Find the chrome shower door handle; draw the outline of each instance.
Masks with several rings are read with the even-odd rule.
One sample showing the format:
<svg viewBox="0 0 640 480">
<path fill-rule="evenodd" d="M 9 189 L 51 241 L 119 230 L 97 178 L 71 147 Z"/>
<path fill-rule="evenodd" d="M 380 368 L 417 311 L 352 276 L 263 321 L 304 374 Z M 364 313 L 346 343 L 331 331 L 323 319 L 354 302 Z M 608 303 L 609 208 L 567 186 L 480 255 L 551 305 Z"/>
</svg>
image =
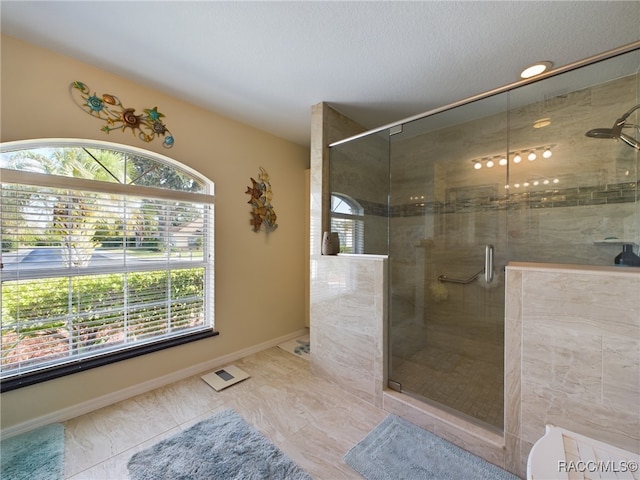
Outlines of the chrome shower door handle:
<svg viewBox="0 0 640 480">
<path fill-rule="evenodd" d="M 485 256 L 484 275 L 486 283 L 490 283 L 493 281 L 494 277 L 493 259 L 494 247 L 491 245 L 485 245 Z"/>
</svg>

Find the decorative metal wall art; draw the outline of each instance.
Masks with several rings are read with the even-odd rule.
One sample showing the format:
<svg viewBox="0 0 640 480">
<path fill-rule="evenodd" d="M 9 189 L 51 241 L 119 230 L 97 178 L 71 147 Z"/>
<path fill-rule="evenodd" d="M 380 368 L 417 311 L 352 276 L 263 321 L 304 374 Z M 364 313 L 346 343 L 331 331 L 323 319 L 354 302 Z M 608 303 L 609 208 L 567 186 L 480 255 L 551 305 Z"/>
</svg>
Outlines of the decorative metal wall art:
<svg viewBox="0 0 640 480">
<path fill-rule="evenodd" d="M 271 204 L 272 194 L 271 186 L 269 182 L 269 174 L 260 166 L 259 182 L 251 177 L 252 185 L 247 187 L 247 191 L 245 193 L 249 194 L 252 198 L 247 202 L 252 205 L 251 218 L 250 223 L 253 227 L 253 232 L 258 232 L 263 224 L 267 232 L 275 230 L 278 226 L 276 222 L 277 216 L 273 207 Z"/>
<path fill-rule="evenodd" d="M 174 137 L 161 120 L 165 115 L 159 112 L 156 106 L 152 109 L 144 109 L 142 115 L 135 115 L 135 108 L 125 108 L 120 100 L 116 96 L 109 94 L 104 94 L 100 97 L 90 91 L 87 85 L 77 80 L 70 85 L 70 91 L 75 102 L 86 112 L 106 122 L 101 130 L 108 134 L 110 131 L 120 129 L 124 131 L 128 128 L 143 141 L 150 142 L 157 136 L 163 136 L 163 146 L 170 149 L 174 144 Z"/>
</svg>

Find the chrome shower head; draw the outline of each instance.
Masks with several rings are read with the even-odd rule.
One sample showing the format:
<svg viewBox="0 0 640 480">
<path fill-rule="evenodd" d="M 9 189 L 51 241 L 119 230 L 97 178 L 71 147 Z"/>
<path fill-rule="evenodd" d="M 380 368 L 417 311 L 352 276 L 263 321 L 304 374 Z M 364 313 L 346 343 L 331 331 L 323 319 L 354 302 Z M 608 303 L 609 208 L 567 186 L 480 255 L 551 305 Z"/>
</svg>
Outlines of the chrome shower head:
<svg viewBox="0 0 640 480">
<path fill-rule="evenodd" d="M 598 128 L 587 131 L 585 135 L 592 138 L 619 139 L 636 150 L 640 150 L 640 141 L 637 140 L 622 132 L 622 128 L 636 128 L 640 133 L 640 128 L 638 125 L 626 123 L 626 119 L 636 110 L 640 108 L 640 104 L 636 105 L 616 120 L 612 128 Z"/>
<path fill-rule="evenodd" d="M 598 138 L 613 139 L 618 138 L 613 134 L 613 129 L 609 128 L 598 128 L 587 131 L 585 135 L 592 138 Z"/>
</svg>

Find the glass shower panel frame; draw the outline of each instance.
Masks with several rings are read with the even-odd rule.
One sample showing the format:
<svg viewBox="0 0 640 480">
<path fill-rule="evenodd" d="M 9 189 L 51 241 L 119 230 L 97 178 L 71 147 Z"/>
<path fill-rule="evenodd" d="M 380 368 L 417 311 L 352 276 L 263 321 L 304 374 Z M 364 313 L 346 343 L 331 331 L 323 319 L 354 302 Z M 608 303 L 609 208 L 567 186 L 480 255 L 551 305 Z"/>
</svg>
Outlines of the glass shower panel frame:
<svg viewBox="0 0 640 480">
<path fill-rule="evenodd" d="M 329 187 L 331 203 L 330 212 L 330 229 L 339 234 L 341 249 L 341 253 L 370 254 L 388 255 L 389 235 L 388 215 L 389 207 L 389 130 L 383 130 L 330 148 L 330 166 Z"/>
<path fill-rule="evenodd" d="M 389 256 L 390 289 L 389 381 L 403 392 L 454 411 L 486 426 L 501 430 L 503 425 L 504 266 L 506 261 L 506 188 L 509 167 L 506 161 L 508 96 L 503 93 L 402 125 L 402 132 L 391 137 L 390 237 Z M 491 246 L 493 255 L 493 277 L 488 283 L 484 276 L 487 246 Z"/>
</svg>

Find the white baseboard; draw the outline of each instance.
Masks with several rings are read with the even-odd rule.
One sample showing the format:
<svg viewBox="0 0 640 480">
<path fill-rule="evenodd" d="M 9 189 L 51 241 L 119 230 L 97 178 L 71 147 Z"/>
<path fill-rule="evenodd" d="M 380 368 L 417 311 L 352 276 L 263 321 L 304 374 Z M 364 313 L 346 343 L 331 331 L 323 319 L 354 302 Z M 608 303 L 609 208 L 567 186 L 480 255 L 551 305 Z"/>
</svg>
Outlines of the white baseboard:
<svg viewBox="0 0 640 480">
<path fill-rule="evenodd" d="M 63 422 L 93 411 L 170 384 L 188 377 L 202 373 L 206 371 L 224 366 L 229 363 L 278 345 L 289 340 L 296 338 L 307 333 L 307 328 L 299 331 L 229 354 L 209 360 L 175 372 L 123 389 L 65 408 L 50 413 L 6 428 L 1 430 L 0 434 L 1 438 L 8 438 L 52 423 Z"/>
</svg>

